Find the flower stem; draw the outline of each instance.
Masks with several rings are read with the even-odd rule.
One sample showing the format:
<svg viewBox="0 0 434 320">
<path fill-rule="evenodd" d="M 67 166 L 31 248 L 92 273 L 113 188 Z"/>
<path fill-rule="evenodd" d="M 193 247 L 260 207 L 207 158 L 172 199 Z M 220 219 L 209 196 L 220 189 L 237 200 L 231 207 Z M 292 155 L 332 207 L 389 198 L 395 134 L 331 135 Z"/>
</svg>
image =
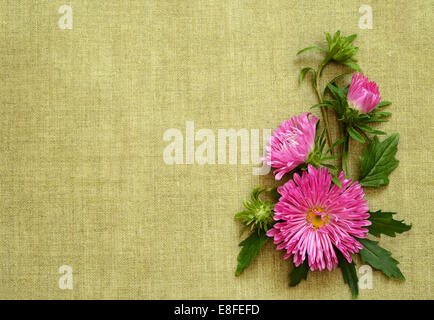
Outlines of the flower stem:
<svg viewBox="0 0 434 320">
<path fill-rule="evenodd" d="M 344 141 L 342 147 L 341 161 L 342 165 L 342 169 L 344 172 L 346 177 L 348 177 L 348 170 L 347 163 L 349 147 L 349 135 L 347 132 L 345 123 L 341 125 L 342 136 L 344 137 Z"/>
<path fill-rule="evenodd" d="M 319 66 L 317 71 L 315 74 L 314 83 L 313 81 L 314 88 L 318 97 L 319 103 L 323 103 L 323 98 L 320 92 L 319 87 L 319 80 L 321 76 L 322 71 L 326 64 L 325 65 L 324 60 Z M 327 110 L 325 106 L 321 106 L 320 109 L 321 109 L 322 117 L 324 122 L 324 126 L 326 131 L 326 137 L 327 143 L 329 147 L 332 145 L 332 141 L 329 128 L 328 117 Z M 329 151 L 332 155 L 334 154 L 333 149 Z"/>
</svg>

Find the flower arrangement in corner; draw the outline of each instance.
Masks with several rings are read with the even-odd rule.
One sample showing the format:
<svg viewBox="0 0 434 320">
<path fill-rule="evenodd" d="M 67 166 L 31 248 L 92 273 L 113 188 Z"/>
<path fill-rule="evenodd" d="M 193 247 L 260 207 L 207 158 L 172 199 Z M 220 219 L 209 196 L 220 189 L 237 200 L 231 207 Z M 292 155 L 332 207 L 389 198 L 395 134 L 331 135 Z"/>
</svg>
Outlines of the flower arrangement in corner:
<svg viewBox="0 0 434 320">
<path fill-rule="evenodd" d="M 291 258 L 294 266 L 289 276 L 289 286 L 294 286 L 307 277 L 309 271 L 317 271 L 341 269 L 344 282 L 348 284 L 354 298 L 358 297 L 358 278 L 352 255 L 359 255 L 362 263 L 366 263 L 390 277 L 405 279 L 398 266 L 398 261 L 392 258 L 390 252 L 380 246 L 378 242 L 367 238 L 368 234 L 379 238 L 381 234 L 393 237 L 397 234 L 410 230 L 411 226 L 394 219 L 395 212 L 374 211 L 368 207 L 363 188 L 379 188 L 389 183 L 389 175 L 398 165 L 399 161 L 395 158 L 399 137 L 396 133 L 380 141 L 379 136 L 387 133 L 371 128 L 372 124 L 386 122 L 391 113 L 383 110 L 390 102 L 381 100 L 378 86 L 363 74 L 354 56 L 359 49 L 352 44 L 357 35 L 343 37 L 338 30 L 333 37 L 326 32 L 327 48 L 313 46 L 302 49 L 296 55 L 312 49 L 324 51 L 325 57 L 316 70 L 308 66 L 301 70 L 299 80 L 303 80 L 308 73 L 312 73 L 312 85 L 320 102 L 311 108 L 321 108 L 323 127 L 320 131 L 318 118 L 309 113 L 303 113 L 283 122 L 273 133 L 263 161 L 274 169 L 275 180 L 281 180 L 286 174 L 290 180 L 278 188 L 254 188 L 249 201 L 244 202 L 245 209 L 234 216 L 244 224 L 243 231 L 250 228 L 250 235 L 239 244 L 242 248 L 238 256 L 236 275 L 240 275 L 252 262 L 267 241 L 273 239 L 278 249 L 285 251 L 284 259 Z M 342 88 L 335 83 L 346 74 L 338 75 L 326 85 L 324 90 L 320 90 L 319 84 L 324 68 L 333 62 L 344 65 L 355 70 L 350 84 Z M 360 174 L 357 181 L 350 179 L 347 164 L 350 143 L 354 140 L 365 145 L 360 164 Z M 338 119 L 340 138 L 333 141 L 330 133 L 328 119 L 329 111 L 333 113 Z M 261 199 L 261 194 L 268 194 L 268 200 Z M 329 162 L 341 163 L 336 167 Z"/>
</svg>

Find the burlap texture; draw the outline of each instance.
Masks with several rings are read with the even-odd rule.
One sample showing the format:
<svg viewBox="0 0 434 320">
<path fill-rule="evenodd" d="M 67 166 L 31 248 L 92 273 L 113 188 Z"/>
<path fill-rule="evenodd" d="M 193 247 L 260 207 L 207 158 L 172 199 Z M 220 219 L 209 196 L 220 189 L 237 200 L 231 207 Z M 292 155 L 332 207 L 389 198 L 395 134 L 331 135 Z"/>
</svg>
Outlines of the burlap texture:
<svg viewBox="0 0 434 320">
<path fill-rule="evenodd" d="M 398 156 L 401 165 L 391 175 L 391 184 L 383 189 L 367 190 L 368 203 L 373 209 L 396 210 L 399 218 L 414 223 L 411 231 L 396 238 L 381 237 L 381 245 L 392 251 L 407 281 L 390 280 L 378 272 L 374 272 L 373 289 L 360 291 L 361 299 L 433 298 L 434 243 L 433 228 L 433 128 L 432 91 L 433 79 L 433 1 L 264 1 L 120 1 L 72 0 L 30 1 L 2 0 L 0 6 L 1 40 L 0 67 L 0 298 L 68 299 L 91 298 L 137 299 L 180 298 L 326 299 L 351 298 L 340 272 L 313 273 L 296 288 L 288 288 L 289 265 L 270 242 L 241 277 L 234 277 L 239 238 L 239 224 L 232 218 L 254 186 L 273 184 L 273 177 L 252 176 L 252 165 L 166 165 L 163 160 L 163 133 L 170 128 L 185 130 L 185 121 L 193 120 L 197 129 L 275 128 L 284 120 L 316 103 L 316 98 L 308 82 L 298 85 L 299 68 L 319 62 L 320 52 L 310 52 L 298 58 L 294 55 L 299 49 L 312 44 L 324 45 L 324 32 L 357 33 L 358 59 L 369 77 L 378 83 L 384 99 L 393 101 L 391 122 L 381 126 L 385 131 L 401 133 Z M 74 290 L 60 290 L 58 269 L 63 263 L 73 268 Z M 68 3 L 73 9 L 73 30 L 60 30 L 58 7 Z M 359 6 L 370 3 L 373 10 L 373 29 L 359 30 Z M 326 78 L 336 75 L 339 68 L 329 67 Z M 354 154 L 352 171 L 355 176 L 359 154 Z"/>
</svg>

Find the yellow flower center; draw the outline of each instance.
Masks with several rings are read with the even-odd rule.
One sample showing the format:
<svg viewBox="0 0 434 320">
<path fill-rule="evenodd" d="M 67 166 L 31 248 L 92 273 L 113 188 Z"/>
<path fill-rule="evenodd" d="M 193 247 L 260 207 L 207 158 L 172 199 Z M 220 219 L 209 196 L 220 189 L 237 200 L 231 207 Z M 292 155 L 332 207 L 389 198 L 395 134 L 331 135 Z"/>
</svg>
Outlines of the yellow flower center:
<svg viewBox="0 0 434 320">
<path fill-rule="evenodd" d="M 328 215 L 325 213 L 323 208 L 319 207 L 314 207 L 309 210 L 305 219 L 309 222 L 317 229 L 319 228 L 328 222 Z"/>
</svg>

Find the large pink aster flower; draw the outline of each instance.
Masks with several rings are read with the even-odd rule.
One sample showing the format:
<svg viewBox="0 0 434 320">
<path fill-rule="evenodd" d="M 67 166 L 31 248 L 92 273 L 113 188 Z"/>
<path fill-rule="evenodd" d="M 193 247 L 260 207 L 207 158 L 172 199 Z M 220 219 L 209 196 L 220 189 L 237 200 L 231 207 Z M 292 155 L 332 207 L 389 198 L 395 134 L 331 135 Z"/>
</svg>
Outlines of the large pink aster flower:
<svg viewBox="0 0 434 320">
<path fill-rule="evenodd" d="M 310 153 L 314 150 L 317 118 L 312 115 L 309 120 L 309 113 L 303 113 L 298 116 L 294 116 L 289 120 L 282 123 L 278 129 L 274 130 L 272 137 L 270 139 L 270 146 L 266 146 L 267 155 L 264 159 L 265 164 L 275 168 L 277 168 L 274 172 L 276 180 L 280 180 L 284 174 L 294 169 L 298 166 L 306 162 Z"/>
<path fill-rule="evenodd" d="M 267 232 L 268 236 L 273 237 L 278 250 L 286 249 L 285 260 L 292 255 L 295 265 L 299 266 L 307 257 L 310 270 L 333 270 L 338 263 L 335 248 L 342 252 L 348 262 L 352 261 L 350 253 L 356 253 L 364 247 L 353 237 L 366 238 L 368 230 L 362 227 L 370 226 L 368 208 L 361 185 L 344 178 L 343 171 L 339 177 L 342 185 L 342 189 L 335 185 L 331 186 L 332 178 L 328 168 L 318 168 L 308 165 L 308 172 L 304 171 L 301 177 L 295 173 L 293 179 L 277 189 L 281 197 L 275 208 L 274 220 L 279 221 Z"/>
<path fill-rule="evenodd" d="M 361 113 L 367 113 L 373 110 L 377 106 L 381 99 L 379 92 L 379 88 L 375 82 L 370 82 L 367 77 L 363 76 L 363 71 L 358 75 L 354 73 L 348 92 L 347 97 L 349 105 Z"/>
</svg>

